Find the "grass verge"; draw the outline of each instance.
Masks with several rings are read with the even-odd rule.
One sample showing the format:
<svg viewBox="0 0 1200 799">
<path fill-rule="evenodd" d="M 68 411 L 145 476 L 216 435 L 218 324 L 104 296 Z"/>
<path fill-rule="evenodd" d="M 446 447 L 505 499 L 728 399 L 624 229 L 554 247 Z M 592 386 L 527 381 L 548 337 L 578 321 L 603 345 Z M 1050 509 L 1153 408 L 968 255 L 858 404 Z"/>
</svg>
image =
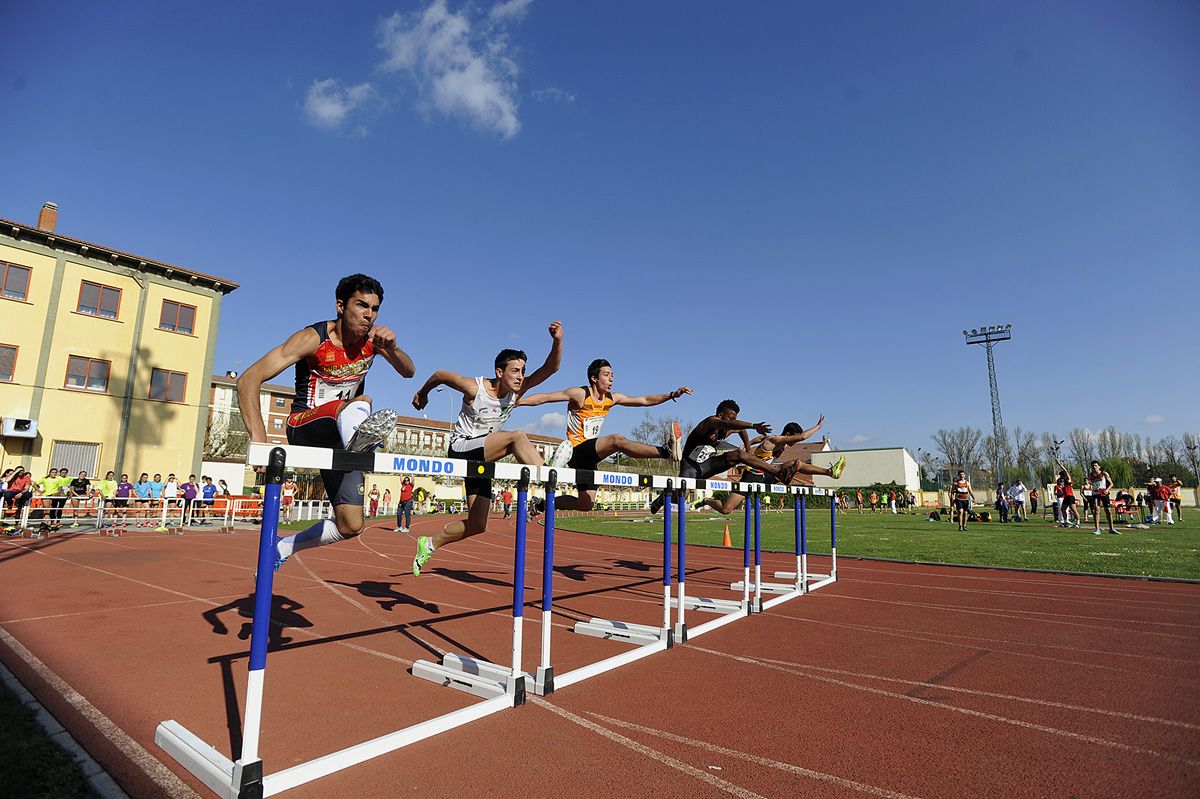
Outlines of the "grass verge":
<svg viewBox="0 0 1200 799">
<path fill-rule="evenodd" d="M 18 697 L 4 684 L 0 682 L 0 730 L 4 730 L 5 748 L 4 758 L 0 758 L 0 796 L 24 799 L 70 799 L 95 796 L 79 766 L 69 754 L 55 743 L 37 722 L 35 712 L 21 703 Z"/>
</svg>

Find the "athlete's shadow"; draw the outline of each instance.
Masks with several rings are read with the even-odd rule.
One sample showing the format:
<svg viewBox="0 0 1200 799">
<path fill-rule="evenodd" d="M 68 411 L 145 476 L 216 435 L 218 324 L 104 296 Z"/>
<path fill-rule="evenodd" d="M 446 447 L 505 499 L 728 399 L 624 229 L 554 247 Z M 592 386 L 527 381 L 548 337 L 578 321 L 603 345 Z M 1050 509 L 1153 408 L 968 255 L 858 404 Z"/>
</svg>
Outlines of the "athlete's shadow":
<svg viewBox="0 0 1200 799">
<path fill-rule="evenodd" d="M 640 571 L 647 572 L 651 570 L 651 566 L 640 561 L 622 560 L 613 561 L 615 566 L 635 571 Z"/>
<path fill-rule="evenodd" d="M 283 634 L 287 628 L 306 628 L 314 626 L 309 620 L 298 612 L 304 605 L 281 595 L 273 595 L 270 616 L 271 622 L 268 627 L 268 649 L 275 649 L 294 640 L 290 637 Z M 240 640 L 249 640 L 252 632 L 255 598 L 252 593 L 246 597 L 234 600 L 224 605 L 206 610 L 201 615 L 212 627 L 212 633 L 219 635 L 226 635 L 230 632 L 220 615 L 236 609 L 237 615 L 245 619 L 237 635 Z"/>
<path fill-rule="evenodd" d="M 378 604 L 383 610 L 390 611 L 401 605 L 411 605 L 427 612 L 436 614 L 440 612 L 438 605 L 420 600 L 407 594 L 396 591 L 393 587 L 394 584 L 380 581 L 367 580 L 357 583 L 342 582 L 329 580 L 330 584 L 344 586 L 358 591 L 361 595 L 380 600 Z"/>
<path fill-rule="evenodd" d="M 452 580 L 466 583 L 491 585 L 501 587 L 512 587 L 511 581 L 501 581 L 482 576 L 478 573 L 454 569 L 447 569 L 442 567 L 438 567 L 433 569 L 431 573 L 446 577 Z"/>
<path fill-rule="evenodd" d="M 574 581 L 580 582 L 584 582 L 589 575 L 601 574 L 597 571 L 586 571 L 581 568 L 581 564 L 571 564 L 571 565 L 554 566 L 554 572 Z"/>
</svg>

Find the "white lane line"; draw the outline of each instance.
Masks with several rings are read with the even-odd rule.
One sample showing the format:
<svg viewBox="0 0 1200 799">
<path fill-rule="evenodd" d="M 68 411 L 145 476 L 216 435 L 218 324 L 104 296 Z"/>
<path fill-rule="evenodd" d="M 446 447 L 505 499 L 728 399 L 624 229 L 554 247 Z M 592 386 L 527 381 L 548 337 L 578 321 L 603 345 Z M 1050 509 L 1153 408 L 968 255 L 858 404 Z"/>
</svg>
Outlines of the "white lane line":
<svg viewBox="0 0 1200 799">
<path fill-rule="evenodd" d="M 1031 618 L 1027 615 L 1013 615 L 1018 612 L 1002 613 L 958 607 L 958 606 L 876 599 L 848 595 L 843 593 L 827 592 L 819 592 L 816 596 L 827 599 L 839 599 L 917 608 L 939 610 L 948 612 L 987 616 L 1023 622 L 1035 622 L 1109 631 L 1124 634 L 1134 633 L 1153 636 L 1192 640 L 1193 636 L 1166 632 L 1151 631 L 1138 629 L 1133 630 L 1087 623 L 1066 621 L 1053 618 Z M 1038 616 L 1052 616 L 1056 614 L 1038 612 Z M 1032 614 L 1032 611 L 1021 611 L 1020 614 Z"/>
<path fill-rule="evenodd" d="M 750 762 L 760 766 L 786 771 L 794 774 L 887 799 L 916 799 L 910 795 L 897 792 L 791 764 L 723 747 L 707 742 L 682 736 L 630 722 L 616 719 L 589 711 L 589 715 L 611 725 L 657 737 L 722 755 Z"/>
<path fill-rule="evenodd" d="M 140 610 L 182 604 L 191 604 L 194 600 L 186 599 L 136 605 L 93 608 L 87 610 L 20 618 L 6 619 L 0 619 L 0 624 L 10 624 L 66 618 L 123 611 Z M 226 600 L 246 597 L 245 593 L 206 598 L 209 601 L 214 603 Z M 292 593 L 308 590 L 312 590 L 319 586 L 310 586 L 301 588 L 293 589 Z"/>
<path fill-rule="evenodd" d="M 792 616 L 781 613 L 772 613 L 773 617 L 795 621 L 826 625 L 838 628 L 843 627 L 945 646 L 978 649 L 978 645 L 973 643 L 949 641 L 924 635 L 866 626 L 816 620 Z M 1143 669 L 1114 666 L 1109 663 L 1097 663 L 1039 654 L 991 647 L 990 651 L 994 653 L 1102 670 L 1107 671 L 1117 671 L 1133 675 L 1144 675 Z M 1193 679 L 1182 677 L 1176 677 L 1176 682 L 1195 683 Z M 1035 647 L 1039 644 L 1016 642 L 1017 644 Z M 931 633 L 931 635 L 942 635 L 942 633 Z"/>
<path fill-rule="evenodd" d="M 539 697 L 533 696 L 530 701 L 535 705 L 550 711 L 617 744 L 621 745 L 654 761 L 700 780 L 715 788 L 740 799 L 765 799 L 767 798 L 715 776 L 708 772 L 682 762 L 664 753 L 644 745 L 550 703 Z"/>
<path fill-rule="evenodd" d="M 901 693 L 871 687 L 775 665 L 758 659 L 741 656 L 687 644 L 697 651 L 734 660 L 741 663 L 758 666 L 863 692 L 910 702 L 921 705 L 1011 725 L 1026 729 L 1078 740 L 1096 745 L 1128 752 L 1147 755 L 1191 766 L 1200 766 L 1200 760 L 1195 760 L 1156 750 L 1069 731 L 980 711 L 958 707 Z"/>
<path fill-rule="evenodd" d="M 920 680 L 889 677 L 875 674 L 856 672 L 802 663 L 759 657 L 762 662 L 805 670 L 810 670 L 835 674 L 847 677 L 853 677 L 929 688 L 937 690 L 1007 700 L 1063 709 L 1105 715 L 1130 720 L 1153 723 L 1200 731 L 1200 725 L 1186 722 L 1126 712 L 1109 710 L 1094 707 L 974 689 L 950 686 L 944 683 L 936 683 Z"/>
<path fill-rule="evenodd" d="M 184 799 L 199 799 L 199 795 L 195 792 L 161 762 L 126 733 L 60 677 L 5 629 L 0 626 L 0 640 L 57 693 L 89 722 L 119 751 L 135 765 L 168 796 Z"/>
</svg>

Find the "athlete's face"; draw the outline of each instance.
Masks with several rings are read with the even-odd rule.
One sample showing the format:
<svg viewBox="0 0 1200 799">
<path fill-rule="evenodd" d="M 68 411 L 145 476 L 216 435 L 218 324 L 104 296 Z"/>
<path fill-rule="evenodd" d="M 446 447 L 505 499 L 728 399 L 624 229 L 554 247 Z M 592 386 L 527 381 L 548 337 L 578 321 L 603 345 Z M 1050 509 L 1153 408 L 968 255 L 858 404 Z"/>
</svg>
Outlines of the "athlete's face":
<svg viewBox="0 0 1200 799">
<path fill-rule="evenodd" d="M 614 381 L 614 375 L 613 370 L 606 366 L 601 368 L 597 377 L 592 381 L 599 391 L 606 393 L 611 391 Z"/>
<path fill-rule="evenodd" d="M 338 300 L 337 307 L 339 314 L 343 319 L 344 329 L 353 334 L 359 336 L 366 337 L 374 324 L 379 312 L 381 301 L 376 294 L 357 291 L 344 303 Z"/>
<path fill-rule="evenodd" d="M 496 375 L 502 389 L 502 393 L 519 392 L 524 380 L 526 363 L 523 359 L 510 360 L 503 369 L 496 369 Z"/>
<path fill-rule="evenodd" d="M 726 421 L 731 421 L 737 419 L 737 412 L 727 408 L 717 414 L 719 419 Z"/>
</svg>

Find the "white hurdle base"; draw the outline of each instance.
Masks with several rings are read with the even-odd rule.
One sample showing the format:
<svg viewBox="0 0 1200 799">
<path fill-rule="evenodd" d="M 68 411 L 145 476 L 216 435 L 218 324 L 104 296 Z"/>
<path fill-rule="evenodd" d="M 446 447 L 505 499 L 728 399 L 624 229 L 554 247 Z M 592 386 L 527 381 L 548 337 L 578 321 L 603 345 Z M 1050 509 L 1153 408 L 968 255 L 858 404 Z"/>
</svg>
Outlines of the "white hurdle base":
<svg viewBox="0 0 1200 799">
<path fill-rule="evenodd" d="M 239 791 L 233 784 L 234 766 L 233 761 L 189 731 L 175 720 L 168 720 L 159 724 L 155 732 L 155 743 L 164 750 L 215 793 L 225 799 L 236 799 Z"/>
<path fill-rule="evenodd" d="M 621 621 L 593 618 L 588 622 L 577 622 L 573 629 L 574 633 L 624 642 L 644 645 L 665 641 L 664 635 L 669 635 L 670 630 L 665 632 L 662 628 L 653 626 L 629 623 Z"/>
<path fill-rule="evenodd" d="M 760 588 L 761 593 L 785 594 L 797 590 L 796 584 L 771 583 L 763 582 Z M 729 584 L 732 591 L 742 592 L 746 587 L 746 583 L 742 581 Z M 752 581 L 749 585 L 749 591 L 754 594 L 756 587 Z"/>
<path fill-rule="evenodd" d="M 685 610 L 693 610 L 725 614 L 744 610 L 741 601 L 723 600 L 703 597 L 685 596 L 684 601 Z M 678 608 L 679 604 L 678 598 L 672 597 L 671 602 L 672 607 Z"/>
<path fill-rule="evenodd" d="M 834 575 L 813 573 L 809 572 L 807 576 L 808 580 L 806 587 L 806 591 L 812 591 L 837 581 Z M 791 579 L 796 579 L 796 572 L 777 571 L 773 573 L 776 578 Z"/>
<path fill-rule="evenodd" d="M 534 677 L 524 674 L 518 675 L 514 682 L 512 668 L 453 653 L 446 653 L 439 664 L 421 660 L 414 663 L 411 672 L 414 676 L 487 699 L 508 695 L 514 696 L 516 705 L 523 703 L 527 682 L 536 682 Z"/>
</svg>

